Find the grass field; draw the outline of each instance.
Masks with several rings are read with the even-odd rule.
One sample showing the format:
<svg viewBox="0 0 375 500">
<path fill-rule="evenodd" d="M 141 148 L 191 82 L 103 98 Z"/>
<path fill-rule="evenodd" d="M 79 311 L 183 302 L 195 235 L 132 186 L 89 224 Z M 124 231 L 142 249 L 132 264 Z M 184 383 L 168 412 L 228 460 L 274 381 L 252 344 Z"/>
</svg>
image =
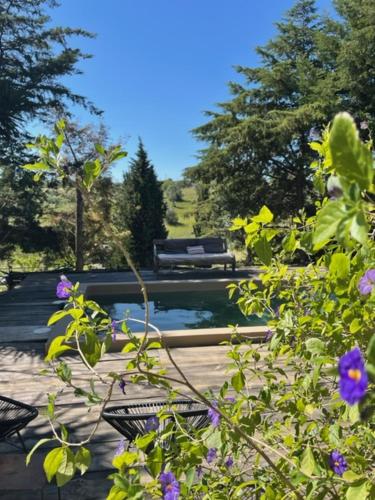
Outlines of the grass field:
<svg viewBox="0 0 375 500">
<path fill-rule="evenodd" d="M 196 192 L 194 187 L 188 187 L 182 189 L 183 195 L 183 201 L 176 202 L 174 207 L 170 203 L 170 207 L 176 212 L 179 221 L 178 225 L 167 225 L 168 234 L 168 238 L 175 238 L 194 237 L 193 229 L 194 219 L 194 214 L 196 198 Z"/>
</svg>

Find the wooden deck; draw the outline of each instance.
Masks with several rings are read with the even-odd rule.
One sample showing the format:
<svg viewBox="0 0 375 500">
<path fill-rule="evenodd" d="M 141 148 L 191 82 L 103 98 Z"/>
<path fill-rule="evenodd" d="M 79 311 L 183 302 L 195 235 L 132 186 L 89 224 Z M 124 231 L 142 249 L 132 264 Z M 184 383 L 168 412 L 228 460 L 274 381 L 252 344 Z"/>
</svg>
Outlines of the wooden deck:
<svg viewBox="0 0 375 500">
<path fill-rule="evenodd" d="M 88 435 L 96 416 L 95 411 L 88 413 L 85 406 L 55 379 L 38 373 L 44 366 L 44 344 L 48 333 L 43 330 L 50 315 L 58 307 L 54 293 L 58 275 L 51 273 L 34 273 L 28 275 L 19 287 L 8 293 L 0 294 L 0 394 L 32 404 L 41 410 L 46 406 L 46 392 L 58 392 L 58 412 L 71 433 L 71 438 L 79 440 Z M 25 454 L 7 443 L 0 443 L 0 499 L 5 500 L 29 500 L 40 499 L 49 500 L 57 498 L 56 487 L 47 483 L 42 468 L 42 464 L 48 445 L 36 453 L 29 468 L 25 468 Z M 63 500 L 104 500 L 111 483 L 106 479 L 111 469 L 111 461 L 120 435 L 103 421 L 90 445 L 94 458 L 90 472 L 81 478 L 75 479 L 61 490 Z M 210 347 L 173 348 L 174 357 L 196 388 L 217 390 L 227 376 L 227 365 L 229 361 L 226 357 L 227 347 L 221 346 Z M 125 401 L 164 397 L 163 392 L 147 385 L 139 386 L 129 385 L 125 397 L 116 386 L 112 400 L 114 404 Z M 31 447 L 40 437 L 49 437 L 51 433 L 45 418 L 40 414 L 23 432 L 27 448 Z M 114 281 L 134 281 L 131 273 L 99 273 L 92 272 L 70 276 L 73 281 L 87 282 Z M 230 277 L 234 274 L 217 271 L 213 272 L 202 272 L 161 274 L 158 279 L 200 279 L 215 277 Z M 127 355 L 113 353 L 105 356 L 99 367 L 101 373 L 122 370 Z M 83 381 L 88 378 L 88 373 L 77 358 L 70 358 L 75 373 Z M 165 352 L 161 350 L 155 352 L 165 368 L 170 368 Z M 156 279 L 152 272 L 144 272 L 145 281 Z M 236 272 L 235 277 L 245 277 L 249 275 L 249 270 Z"/>
</svg>

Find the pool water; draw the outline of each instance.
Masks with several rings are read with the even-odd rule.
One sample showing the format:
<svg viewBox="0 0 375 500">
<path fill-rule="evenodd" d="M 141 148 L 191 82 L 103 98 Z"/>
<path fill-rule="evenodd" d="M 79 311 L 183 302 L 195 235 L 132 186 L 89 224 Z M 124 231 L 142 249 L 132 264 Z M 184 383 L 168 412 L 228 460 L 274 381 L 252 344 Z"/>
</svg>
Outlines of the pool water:
<svg viewBox="0 0 375 500">
<path fill-rule="evenodd" d="M 240 311 L 235 302 L 229 299 L 227 290 L 216 290 L 214 291 L 158 292 L 149 294 L 150 314 L 150 322 L 162 330 L 176 330 L 225 327 L 229 325 L 248 326 L 266 325 L 267 318 L 261 318 L 254 316 L 245 317 Z M 119 320 L 129 317 L 144 320 L 144 304 L 140 294 L 126 294 L 119 295 L 108 295 L 89 297 L 97 302 L 108 312 L 112 319 Z M 143 331 L 143 325 L 133 322 L 129 322 L 130 329 L 135 332 Z"/>
</svg>

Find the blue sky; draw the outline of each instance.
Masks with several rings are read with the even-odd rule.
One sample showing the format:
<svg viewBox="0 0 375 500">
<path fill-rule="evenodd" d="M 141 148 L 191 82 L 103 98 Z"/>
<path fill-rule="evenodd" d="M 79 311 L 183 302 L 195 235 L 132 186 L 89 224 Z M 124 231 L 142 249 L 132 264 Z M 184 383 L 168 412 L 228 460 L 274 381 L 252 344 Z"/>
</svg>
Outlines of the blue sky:
<svg viewBox="0 0 375 500">
<path fill-rule="evenodd" d="M 137 146 L 138 136 L 141 136 L 160 179 L 181 177 L 183 169 L 195 163 L 195 154 L 202 145 L 195 140 L 190 131 L 205 121 L 203 110 L 213 109 L 215 104 L 228 98 L 227 81 L 238 79 L 233 66 L 237 64 L 250 66 L 257 64 L 255 46 L 264 44 L 275 32 L 274 23 L 294 4 L 292 0 L 155 0 L 61 0 L 61 6 L 51 12 L 53 24 L 84 28 L 97 34 L 94 40 L 77 39 L 73 42 L 83 50 L 92 54 L 93 58 L 79 63 L 84 75 L 69 77 L 66 81 L 73 90 L 86 96 L 104 111 L 103 121 L 108 125 L 114 139 L 122 138 L 131 158 Z M 113 171 L 114 177 L 119 180 L 127 167 L 128 160 L 124 160 Z M 75 109 L 77 116 L 84 123 L 96 119 L 80 109 Z M 316 3 L 323 11 L 331 10 L 331 1 L 320 0 Z"/>
</svg>

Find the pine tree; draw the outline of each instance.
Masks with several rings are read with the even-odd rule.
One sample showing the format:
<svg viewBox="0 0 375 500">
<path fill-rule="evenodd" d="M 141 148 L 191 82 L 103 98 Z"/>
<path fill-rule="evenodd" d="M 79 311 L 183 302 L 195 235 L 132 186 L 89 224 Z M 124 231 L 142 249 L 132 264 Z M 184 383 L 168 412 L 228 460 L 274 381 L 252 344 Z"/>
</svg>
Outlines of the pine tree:
<svg viewBox="0 0 375 500">
<path fill-rule="evenodd" d="M 205 184 L 208 197 L 202 202 L 198 212 L 208 214 L 201 208 L 213 206 L 211 192 L 220 201 L 223 211 L 220 217 L 242 215 L 257 211 L 265 202 L 280 215 L 309 205 L 312 186 L 309 174 L 309 165 L 313 156 L 308 145 L 310 130 L 327 122 L 337 109 L 339 100 L 336 95 L 337 77 L 334 70 L 340 35 L 340 25 L 329 20 L 325 23 L 317 16 L 314 0 L 299 0 L 282 21 L 277 23 L 278 35 L 264 46 L 257 49 L 262 63 L 256 68 L 238 67 L 237 71 L 245 79 L 244 83 L 229 83 L 233 99 L 219 105 L 219 111 L 208 112 L 209 122 L 195 130 L 196 138 L 209 144 L 201 153 L 199 164 L 186 172 L 193 181 Z M 221 219 L 216 226 L 221 227 Z"/>
<path fill-rule="evenodd" d="M 117 206 L 118 218 L 118 224 L 121 228 L 129 231 L 131 236 L 130 247 L 131 254 L 136 263 L 140 266 L 148 266 L 152 264 L 153 248 L 153 239 L 166 238 L 167 234 L 164 222 L 166 211 L 166 206 L 164 201 L 161 183 L 157 179 L 154 168 L 149 159 L 146 151 L 140 139 L 135 158 L 131 161 L 129 172 L 124 175 L 123 183 L 120 190 Z"/>
<path fill-rule="evenodd" d="M 341 45 L 338 60 L 340 75 L 340 92 L 345 109 L 350 112 L 361 121 L 368 121 L 373 137 L 375 133 L 375 10 L 375 2 L 371 0 L 336 0 L 335 4 L 338 12 L 342 18 L 345 35 Z"/>
</svg>

